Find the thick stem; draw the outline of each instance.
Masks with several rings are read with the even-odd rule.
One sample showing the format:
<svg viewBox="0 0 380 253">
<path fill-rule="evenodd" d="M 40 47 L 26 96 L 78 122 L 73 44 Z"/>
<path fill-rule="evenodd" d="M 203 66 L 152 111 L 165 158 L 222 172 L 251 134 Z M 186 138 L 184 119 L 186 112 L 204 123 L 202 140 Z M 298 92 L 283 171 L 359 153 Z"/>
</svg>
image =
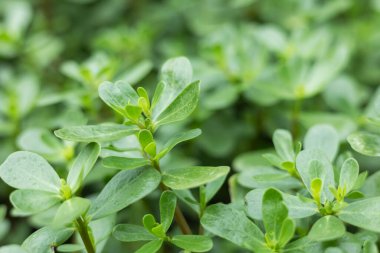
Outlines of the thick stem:
<svg viewBox="0 0 380 253">
<path fill-rule="evenodd" d="M 192 234 L 192 232 L 189 225 L 188 224 L 178 204 L 177 204 L 174 217 L 183 234 Z M 161 172 L 161 169 L 159 163 L 155 160 L 153 160 L 152 163 L 153 167 L 160 172 Z M 161 182 L 160 187 L 162 191 L 169 190 L 169 188 L 163 184 Z"/>
<path fill-rule="evenodd" d="M 79 233 L 82 240 L 86 249 L 87 253 L 96 253 L 95 248 L 88 232 L 88 227 L 86 222 L 85 222 L 83 217 L 79 217 L 76 221 L 76 224 L 78 232 Z"/>
</svg>

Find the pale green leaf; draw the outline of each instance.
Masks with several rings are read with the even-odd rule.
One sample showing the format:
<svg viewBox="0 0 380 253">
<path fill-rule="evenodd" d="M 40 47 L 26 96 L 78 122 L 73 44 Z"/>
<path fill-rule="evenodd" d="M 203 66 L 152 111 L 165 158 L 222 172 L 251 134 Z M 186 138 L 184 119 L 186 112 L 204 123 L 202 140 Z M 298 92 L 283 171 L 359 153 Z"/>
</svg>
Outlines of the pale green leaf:
<svg viewBox="0 0 380 253">
<path fill-rule="evenodd" d="M 135 134 L 138 130 L 137 126 L 129 125 L 107 124 L 101 125 L 74 126 L 61 129 L 54 131 L 55 135 L 60 138 L 66 140 L 78 142 L 101 142 L 117 140 L 130 135 Z"/>
<path fill-rule="evenodd" d="M 157 239 L 159 240 L 154 240 L 144 245 L 136 251 L 134 252 L 137 253 L 154 253 L 158 251 L 161 247 L 163 243 L 163 240 L 161 239 Z"/>
<path fill-rule="evenodd" d="M 57 250 L 60 252 L 75 252 L 82 251 L 84 248 L 84 246 L 79 244 L 63 244 L 59 246 L 58 245 Z"/>
<path fill-rule="evenodd" d="M 27 251 L 20 246 L 18 245 L 4 245 L 6 246 L 1 246 L 0 249 L 0 253 L 28 253 L 28 251 Z"/>
<path fill-rule="evenodd" d="M 148 241 L 156 239 L 156 237 L 147 231 L 144 227 L 136 225 L 130 224 L 120 224 L 116 226 L 115 226 L 113 231 L 113 235 L 117 240 L 125 242 L 144 241 Z"/>
<path fill-rule="evenodd" d="M 293 237 L 295 232 L 296 226 L 295 222 L 291 219 L 288 218 L 284 220 L 281 227 L 278 239 L 278 243 L 281 248 L 285 246 Z"/>
<path fill-rule="evenodd" d="M 277 153 L 283 161 L 294 161 L 295 157 L 294 149 L 293 144 L 293 140 L 291 135 L 289 131 L 280 129 L 274 132 L 273 137 L 273 143 Z"/>
<path fill-rule="evenodd" d="M 318 149 L 322 151 L 327 156 L 330 161 L 333 161 L 337 153 L 339 146 L 339 136 L 336 130 L 332 126 L 325 124 L 319 124 L 321 125 L 316 125 L 309 129 L 304 139 L 304 147 L 306 150 L 311 149 Z"/>
<path fill-rule="evenodd" d="M 122 209 L 144 197 L 155 189 L 161 181 L 160 173 L 151 168 L 144 168 L 140 169 L 122 171 L 115 175 L 107 184 L 100 193 L 93 203 L 88 213 L 95 219 L 97 219 L 114 213 Z"/>
<path fill-rule="evenodd" d="M 362 154 L 369 156 L 380 156 L 380 135 L 366 132 L 356 132 L 349 135 L 347 139 L 352 148 L 356 151 Z"/>
<path fill-rule="evenodd" d="M 308 239 L 315 241 L 329 241 L 337 239 L 345 235 L 346 230 L 344 225 L 343 222 L 334 216 L 328 215 L 329 216 L 324 216 L 314 223 L 308 235 Z"/>
<path fill-rule="evenodd" d="M 62 201 L 61 196 L 56 193 L 47 192 L 38 190 L 23 189 L 21 190 L 17 190 L 12 192 L 10 196 L 10 200 L 13 206 L 18 209 L 24 212 L 32 214 L 40 212 L 49 208 Z"/>
<path fill-rule="evenodd" d="M 353 158 L 347 158 L 349 159 L 345 160 L 341 168 L 340 174 L 339 185 L 340 187 L 345 189 L 347 193 L 351 191 L 354 187 L 359 173 L 359 165 L 357 161 Z"/>
<path fill-rule="evenodd" d="M 164 184 L 169 187 L 176 190 L 183 189 L 194 188 L 215 180 L 229 173 L 229 167 L 225 166 L 213 167 L 191 166 L 193 167 L 187 167 L 167 170 L 162 172 L 162 179 Z"/>
<path fill-rule="evenodd" d="M 121 157 L 111 156 L 103 159 L 103 165 L 108 168 L 111 168 L 123 170 L 129 170 L 145 166 L 150 164 L 152 163 L 148 160 L 144 158 L 137 158 Z"/>
<path fill-rule="evenodd" d="M 201 235 L 175 235 L 170 242 L 180 248 L 193 252 L 206 252 L 212 249 L 213 245 L 212 241 L 209 237 Z"/>
<path fill-rule="evenodd" d="M 89 200 L 79 197 L 74 197 L 72 198 L 67 200 L 62 203 L 58 209 L 53 220 L 53 225 L 57 227 L 59 227 L 70 223 L 82 215 L 86 213 L 89 208 L 91 203 Z"/>
<path fill-rule="evenodd" d="M 76 192 L 83 182 L 85 178 L 91 170 L 95 164 L 99 156 L 101 147 L 98 143 L 89 143 L 83 148 L 77 157 L 74 161 L 71 167 L 67 178 L 67 182 L 73 192 Z"/>
<path fill-rule="evenodd" d="M 19 151 L 11 154 L 0 167 L 0 177 L 9 185 L 15 188 L 22 189 L 28 189 L 48 191 L 54 193 L 58 193 L 61 186 L 60 179 L 57 174 L 47 161 L 39 155 L 26 151 Z"/>
</svg>

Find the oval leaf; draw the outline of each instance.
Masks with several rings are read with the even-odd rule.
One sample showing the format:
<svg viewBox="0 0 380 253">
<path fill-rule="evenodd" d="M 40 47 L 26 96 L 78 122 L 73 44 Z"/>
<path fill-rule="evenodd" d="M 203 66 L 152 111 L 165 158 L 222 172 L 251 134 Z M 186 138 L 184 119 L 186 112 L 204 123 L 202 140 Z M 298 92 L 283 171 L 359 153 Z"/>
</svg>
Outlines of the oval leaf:
<svg viewBox="0 0 380 253">
<path fill-rule="evenodd" d="M 341 237 L 345 234 L 346 230 L 344 225 L 343 222 L 334 216 L 329 215 L 321 218 L 313 224 L 313 225 L 308 235 L 308 239 L 315 241 L 328 241 L 337 239 Z"/>
<path fill-rule="evenodd" d="M 357 132 L 352 134 L 347 138 L 347 139 L 352 148 L 356 151 L 362 154 L 369 156 L 380 156 L 380 137 L 379 135 L 365 132 Z"/>
<path fill-rule="evenodd" d="M 11 193 L 10 200 L 13 206 L 18 209 L 24 212 L 32 214 L 40 212 L 49 208 L 62 201 L 62 198 L 57 194 L 49 192 L 37 190 L 32 190 L 28 189 L 28 190 L 22 189 L 24 190 L 17 190 Z"/>
<path fill-rule="evenodd" d="M 180 248 L 193 252 L 206 252 L 212 249 L 213 245 L 212 241 L 209 237 L 201 235 L 175 235 L 170 242 Z"/>
<path fill-rule="evenodd" d="M 103 165 L 108 168 L 111 168 L 123 170 L 129 170 L 141 167 L 147 165 L 151 164 L 152 163 L 148 160 L 144 158 L 135 158 L 123 157 L 111 156 L 103 159 Z"/>
<path fill-rule="evenodd" d="M 113 235 L 117 240 L 125 242 L 144 241 L 148 241 L 156 239 L 156 237 L 150 233 L 142 226 L 130 224 L 120 224 L 116 226 L 115 227 L 113 231 Z"/>
</svg>

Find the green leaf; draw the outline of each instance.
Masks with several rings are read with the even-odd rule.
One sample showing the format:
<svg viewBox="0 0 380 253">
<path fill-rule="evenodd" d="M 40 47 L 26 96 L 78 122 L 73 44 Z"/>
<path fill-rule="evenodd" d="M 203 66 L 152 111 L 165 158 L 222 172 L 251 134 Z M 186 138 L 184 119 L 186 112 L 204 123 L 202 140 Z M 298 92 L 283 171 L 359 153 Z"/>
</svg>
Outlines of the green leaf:
<svg viewBox="0 0 380 253">
<path fill-rule="evenodd" d="M 284 193 L 281 192 L 282 197 L 285 204 L 288 210 L 288 217 L 296 219 L 303 218 L 311 216 L 318 213 L 318 209 L 314 202 L 310 198 L 310 202 L 306 202 L 299 197 Z M 262 214 L 263 214 L 262 207 L 263 200 L 263 196 L 266 190 L 267 189 L 256 189 L 251 191 L 247 194 L 245 198 L 247 205 L 247 212 L 248 216 L 254 219 L 261 220 L 263 219 Z"/>
<path fill-rule="evenodd" d="M 314 223 L 308 235 L 308 239 L 315 241 L 329 241 L 337 239 L 345 235 L 346 230 L 344 225 L 343 222 L 334 216 L 328 215 L 329 216 L 324 216 Z"/>
<path fill-rule="evenodd" d="M 349 135 L 347 139 L 352 148 L 356 151 L 362 154 L 369 156 L 380 156 L 380 135 L 366 132 L 356 132 Z"/>
<path fill-rule="evenodd" d="M 135 126 L 131 125 L 125 126 L 127 125 L 109 124 L 104 124 L 100 125 L 75 126 L 73 126 L 57 130 L 54 132 L 56 136 L 62 139 L 71 141 L 80 142 L 101 142 L 117 140 L 130 135 L 135 134 L 139 129 Z"/>
<path fill-rule="evenodd" d="M 201 219 L 201 223 L 204 228 L 216 235 L 230 241 L 235 244 L 243 248 L 258 252 L 262 252 L 264 253 L 269 252 L 265 245 L 264 236 L 260 230 L 252 221 L 248 219 L 244 213 L 228 205 L 221 204 L 217 204 L 208 207 Z"/>
<path fill-rule="evenodd" d="M 50 227 L 43 227 L 30 235 L 22 244 L 22 248 L 26 249 L 29 253 L 51 253 L 52 248 L 65 242 L 72 235 L 74 231 L 72 228 L 68 228 L 54 229 Z"/>
<path fill-rule="evenodd" d="M 330 161 L 333 161 L 337 153 L 339 146 L 339 136 L 336 130 L 332 126 L 325 124 L 319 124 L 321 125 L 316 125 L 309 129 L 304 139 L 304 147 L 306 150 L 311 149 L 318 149 L 324 152 Z"/>
<path fill-rule="evenodd" d="M 170 191 L 166 191 L 161 194 L 160 201 L 160 221 L 163 226 L 163 228 L 165 232 L 168 230 L 172 223 L 177 203 L 177 199 L 175 194 Z"/>
<path fill-rule="evenodd" d="M 335 186 L 334 173 L 333 168 L 331 163 L 328 159 L 325 153 L 319 149 L 308 149 L 300 152 L 296 159 L 296 167 L 305 185 L 311 194 L 311 181 L 317 177 L 321 179 L 323 183 L 323 187 L 321 195 L 321 202 L 323 203 L 327 200 L 333 200 L 334 196 L 329 190 L 329 186 Z"/>
<path fill-rule="evenodd" d="M 60 179 L 57 174 L 47 161 L 39 155 L 26 151 L 19 151 L 11 154 L 0 167 L 0 177 L 9 185 L 15 188 L 22 189 L 29 189 L 46 191 L 55 193 L 59 193 L 61 185 Z"/>
<path fill-rule="evenodd" d="M 344 188 L 346 192 L 347 193 L 351 191 L 354 187 L 359 173 L 359 165 L 355 159 L 353 158 L 347 158 L 349 159 L 345 160 L 343 164 L 340 172 L 339 187 Z"/>
<path fill-rule="evenodd" d="M 123 81 L 117 81 L 116 83 L 112 83 L 107 81 L 102 83 L 99 87 L 98 91 L 99 93 L 99 97 L 110 107 L 115 111 L 119 113 L 125 117 L 125 112 L 124 110 L 127 105 L 130 104 L 136 105 L 139 97 L 135 90 L 127 83 Z"/>
<path fill-rule="evenodd" d="M 195 81 L 187 86 L 164 110 L 155 120 L 157 126 L 161 125 L 175 122 L 180 121 L 186 118 L 193 112 L 196 107 L 198 102 L 200 89 L 199 85 L 199 81 Z"/>
<path fill-rule="evenodd" d="M 138 139 L 142 148 L 144 149 L 146 146 L 155 141 L 151 132 L 151 131 L 144 129 L 142 130 L 140 130 L 138 135 Z"/>
<path fill-rule="evenodd" d="M 71 167 L 67 178 L 67 182 L 71 189 L 74 194 L 82 184 L 84 180 L 91 170 L 95 164 L 99 156 L 101 147 L 98 143 L 89 143 L 83 148 L 77 157 L 74 161 Z"/>
<path fill-rule="evenodd" d="M 197 137 L 201 134 L 202 131 L 199 129 L 193 129 L 188 131 L 179 133 L 173 136 L 165 145 L 161 151 L 157 154 L 156 159 L 160 159 L 163 157 L 170 151 L 178 144 L 185 141 L 190 140 Z"/>
<path fill-rule="evenodd" d="M 0 253 L 28 253 L 28 251 L 27 251 L 20 246 L 18 245 L 4 245 L 6 246 L 1 246 L 0 249 Z"/>
<path fill-rule="evenodd" d="M 18 209 L 22 211 L 27 213 L 34 214 L 40 212 L 49 208 L 62 201 L 62 198 L 56 193 L 47 192 L 38 190 L 23 189 L 21 190 L 17 190 L 12 192 L 10 196 L 10 200 L 13 206 Z"/>
<path fill-rule="evenodd" d="M 378 248 L 375 242 L 367 241 L 365 241 L 363 245 L 363 253 L 379 253 Z M 1 253 L 1 250 L 0 252 Z"/>
<path fill-rule="evenodd" d="M 166 83 L 171 86 L 176 87 L 183 87 L 189 83 L 191 82 L 192 76 L 192 67 L 190 62 L 187 58 L 183 57 L 175 57 L 177 58 L 172 58 L 166 61 L 162 67 L 161 70 L 161 79 Z"/>
<path fill-rule="evenodd" d="M 144 149 L 144 152 L 148 154 L 151 157 L 155 157 L 156 155 L 156 143 L 154 142 L 149 143 Z"/>
<path fill-rule="evenodd" d="M 165 83 L 162 81 L 158 83 L 155 90 L 152 100 L 151 104 L 151 108 L 154 108 L 159 100 L 160 100 L 161 97 L 165 88 Z"/>
<path fill-rule="evenodd" d="M 160 173 L 151 168 L 143 168 L 139 169 L 122 171 L 115 175 L 107 184 L 100 193 L 93 203 L 88 213 L 95 219 L 98 219 L 116 212 L 144 197 L 155 189 L 159 184 L 161 180 Z"/>
<path fill-rule="evenodd" d="M 180 248 L 193 252 L 206 252 L 212 249 L 213 245 L 212 241 L 209 237 L 201 235 L 176 235 L 169 241 L 173 244 Z"/>
<path fill-rule="evenodd" d="M 127 105 L 125 108 L 125 115 L 130 119 L 136 122 L 138 122 L 140 116 L 142 112 L 142 108 L 139 106 L 131 105 Z"/>
<path fill-rule="evenodd" d="M 350 224 L 361 228 L 379 233 L 380 231 L 380 197 L 373 197 L 375 198 L 370 198 L 358 201 L 348 204 L 348 206 L 343 209 L 338 213 L 338 217 L 343 221 Z"/>
<path fill-rule="evenodd" d="M 217 193 L 222 186 L 226 179 L 227 175 L 226 173 L 226 175 L 219 178 L 207 184 L 206 183 L 205 192 L 205 202 L 208 203 Z"/>
<path fill-rule="evenodd" d="M 292 219 L 288 218 L 284 220 L 281 227 L 278 239 L 278 243 L 280 247 L 281 248 L 285 247 L 286 244 L 293 238 L 295 231 L 296 227 L 295 223 Z"/>
<path fill-rule="evenodd" d="M 158 251 L 161 247 L 163 243 L 163 240 L 161 239 L 157 239 L 159 240 L 154 240 L 144 245 L 135 252 L 136 253 L 154 253 Z"/>
<path fill-rule="evenodd" d="M 144 227 L 136 225 L 130 224 L 120 224 L 116 226 L 115 226 L 113 230 L 113 235 L 117 240 L 125 242 L 144 241 L 156 240 L 156 237 L 147 231 Z"/>
<path fill-rule="evenodd" d="M 152 229 L 156 226 L 158 225 L 157 221 L 156 221 L 154 216 L 151 214 L 147 214 L 143 216 L 143 224 L 146 229 L 150 232 L 152 232 Z"/>
<path fill-rule="evenodd" d="M 75 252 L 82 251 L 84 248 L 84 246 L 79 244 L 63 244 L 59 246 L 58 245 L 57 250 L 60 252 Z"/>
<path fill-rule="evenodd" d="M 72 198 L 67 200 L 62 203 L 58 209 L 54 218 L 53 223 L 54 226 L 59 227 L 70 223 L 85 213 L 86 213 L 90 206 L 91 202 L 89 200 L 82 198 L 78 197 L 74 197 Z"/>
<path fill-rule="evenodd" d="M 197 187 L 207 183 L 215 180 L 229 173 L 229 167 L 225 166 L 213 167 L 209 167 L 193 166 L 191 167 L 187 167 L 167 170 L 162 173 L 162 180 L 165 185 L 173 189 L 179 190 L 180 189 L 185 189 Z"/>
<path fill-rule="evenodd" d="M 283 161 L 294 161 L 295 157 L 295 155 L 293 145 L 293 140 L 291 135 L 289 131 L 280 129 L 274 132 L 273 137 L 273 142 L 277 153 Z"/>
<path fill-rule="evenodd" d="M 144 158 L 135 158 L 123 157 L 109 156 L 111 157 L 107 157 L 102 160 L 104 166 L 108 168 L 113 168 L 123 170 L 129 170 L 145 166 L 150 164 L 151 162 L 148 160 Z"/>
<path fill-rule="evenodd" d="M 266 231 L 270 238 L 275 241 L 278 241 L 279 239 L 282 224 L 288 215 L 288 211 L 285 205 L 282 200 L 282 195 L 276 190 L 272 188 L 265 191 L 263 196 L 262 209 L 263 220 Z"/>
</svg>

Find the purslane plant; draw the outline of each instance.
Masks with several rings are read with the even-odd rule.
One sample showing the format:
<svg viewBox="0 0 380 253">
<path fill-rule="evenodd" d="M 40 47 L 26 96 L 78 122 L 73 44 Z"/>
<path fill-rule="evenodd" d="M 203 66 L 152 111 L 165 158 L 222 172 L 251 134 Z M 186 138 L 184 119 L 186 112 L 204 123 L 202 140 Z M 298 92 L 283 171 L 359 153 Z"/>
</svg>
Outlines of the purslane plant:
<svg viewBox="0 0 380 253">
<path fill-rule="evenodd" d="M 29 252 L 48 252 L 53 246 L 62 251 L 75 251 L 84 248 L 89 253 L 101 251 L 102 245 L 98 246 L 107 238 L 106 230 L 98 236 L 90 225 L 107 218 L 112 223 L 111 216 L 155 190 L 158 186 L 165 191 L 161 199 L 160 207 L 162 214 L 161 224 L 157 223 L 153 216 L 144 216 L 144 226 L 159 239 L 140 249 L 139 252 L 155 252 L 152 247 L 166 241 L 185 249 L 200 253 L 209 250 L 212 246 L 212 241 L 205 235 L 191 235 L 192 231 L 176 201 L 176 197 L 170 190 L 177 191 L 200 187 L 199 209 L 204 210 L 207 203 L 222 185 L 223 181 L 229 170 L 226 166 L 215 167 L 193 166 L 174 168 L 161 167 L 160 161 L 179 143 L 197 137 L 202 132 L 197 129 L 174 135 L 162 147 L 157 144 L 154 134 L 160 126 L 183 120 L 193 112 L 198 102 L 199 90 L 199 81 L 192 82 L 192 71 L 190 63 L 185 57 L 171 59 L 165 63 L 162 70 L 162 80 L 157 86 L 154 96 L 150 99 L 146 90 L 140 87 L 135 91 L 128 83 L 121 81 L 115 83 L 105 82 L 99 86 L 99 97 L 115 111 L 124 117 L 123 124 L 112 123 L 97 125 L 68 127 L 54 132 L 58 137 L 70 141 L 87 143 L 73 163 L 66 180 L 60 179 L 52 167 L 39 155 L 25 151 L 12 153 L 0 168 L 0 176 L 8 184 L 17 189 L 10 197 L 16 213 L 27 215 L 33 215 L 59 205 L 50 224 L 39 230 L 26 240 L 19 250 Z M 75 195 L 98 158 L 100 147 L 99 142 L 102 147 L 103 166 L 122 170 L 111 179 L 93 201 Z M 166 236 L 173 215 L 183 234 L 172 237 Z M 82 243 L 61 245 L 76 230 L 82 239 Z M 137 149 L 120 148 L 117 142 L 124 141 L 138 144 Z M 43 250 L 39 245 L 38 251 L 34 246 L 45 235 L 53 240 L 45 241 Z"/>
</svg>

